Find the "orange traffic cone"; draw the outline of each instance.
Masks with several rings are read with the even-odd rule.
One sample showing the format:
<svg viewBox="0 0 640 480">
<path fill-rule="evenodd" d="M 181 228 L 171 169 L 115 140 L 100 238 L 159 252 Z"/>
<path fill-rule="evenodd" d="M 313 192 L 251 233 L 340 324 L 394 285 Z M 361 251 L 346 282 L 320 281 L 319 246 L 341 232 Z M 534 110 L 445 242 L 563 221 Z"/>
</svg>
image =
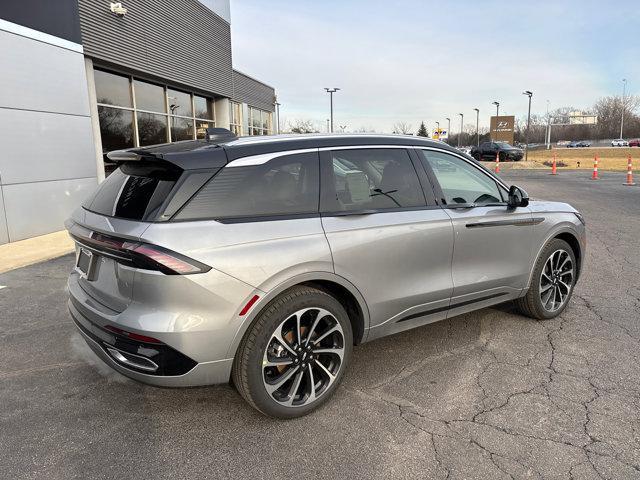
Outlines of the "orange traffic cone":
<svg viewBox="0 0 640 480">
<path fill-rule="evenodd" d="M 499 156 L 499 151 L 496 155 L 495 172 L 496 173 L 500 173 Z"/>
<path fill-rule="evenodd" d="M 594 157 L 594 167 L 591 180 L 598 180 L 598 157 L 596 154 Z"/>
<path fill-rule="evenodd" d="M 557 166 L 556 157 L 556 153 L 553 154 L 552 168 L 551 175 L 557 175 Z"/>
<path fill-rule="evenodd" d="M 629 154 L 628 159 L 626 182 L 624 185 L 628 186 L 632 186 L 636 185 L 633 181 L 632 164 L 632 160 L 630 155 Z"/>
</svg>

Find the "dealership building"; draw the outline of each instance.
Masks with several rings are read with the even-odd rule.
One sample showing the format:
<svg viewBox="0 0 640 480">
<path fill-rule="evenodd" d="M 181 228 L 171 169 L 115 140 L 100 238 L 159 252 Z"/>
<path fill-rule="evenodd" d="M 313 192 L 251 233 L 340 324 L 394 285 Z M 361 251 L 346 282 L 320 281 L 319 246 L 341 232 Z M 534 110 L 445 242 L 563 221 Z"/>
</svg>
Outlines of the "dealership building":
<svg viewBox="0 0 640 480">
<path fill-rule="evenodd" d="M 0 5 L 0 190 L 0 244 L 61 230 L 64 221 L 105 176 L 104 153 L 116 149 L 201 138 L 209 127 L 226 127 L 239 135 L 260 135 L 273 133 L 275 92 L 272 87 L 232 68 L 230 0 L 123 0 L 118 4 L 109 0 L 1 0 Z"/>
</svg>

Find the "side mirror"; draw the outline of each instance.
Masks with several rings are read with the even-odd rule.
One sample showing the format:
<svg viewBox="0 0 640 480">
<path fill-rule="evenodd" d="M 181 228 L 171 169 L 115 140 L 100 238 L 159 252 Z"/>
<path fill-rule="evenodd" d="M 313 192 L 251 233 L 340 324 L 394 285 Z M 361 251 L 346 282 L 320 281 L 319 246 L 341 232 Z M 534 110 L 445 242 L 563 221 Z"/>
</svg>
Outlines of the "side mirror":
<svg viewBox="0 0 640 480">
<path fill-rule="evenodd" d="M 529 198 L 527 193 L 521 188 L 515 185 L 512 185 L 509 190 L 508 203 L 508 208 L 527 207 L 529 204 Z"/>
</svg>

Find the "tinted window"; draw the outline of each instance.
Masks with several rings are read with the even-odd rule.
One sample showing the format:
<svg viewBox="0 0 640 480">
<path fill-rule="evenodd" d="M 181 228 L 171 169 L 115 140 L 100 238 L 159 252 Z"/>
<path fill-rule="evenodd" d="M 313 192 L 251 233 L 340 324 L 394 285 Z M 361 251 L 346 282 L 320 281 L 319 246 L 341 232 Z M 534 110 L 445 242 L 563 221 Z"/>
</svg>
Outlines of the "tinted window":
<svg viewBox="0 0 640 480">
<path fill-rule="evenodd" d="M 425 206 L 426 202 L 415 170 L 408 153 L 402 149 L 358 149 L 332 151 L 328 170 L 330 178 L 323 193 L 323 211 L 333 212 L 340 211 L 353 211 L 373 209 L 386 209 Z"/>
<path fill-rule="evenodd" d="M 188 116 L 192 116 L 193 113 L 190 94 L 170 89 L 167 90 L 169 109 L 169 113 L 173 115 Z"/>
<path fill-rule="evenodd" d="M 180 220 L 193 219 L 219 219 L 233 217 L 271 216 L 312 213 L 318 213 L 319 190 L 318 157 L 317 153 L 306 153 L 278 157 L 264 164 L 232 167 L 228 166 L 224 168 L 212 179 L 199 192 L 178 214 L 176 218 Z"/>
<path fill-rule="evenodd" d="M 204 119 L 213 119 L 213 113 L 212 102 L 205 98 L 194 95 L 195 115 L 196 117 Z"/>
<path fill-rule="evenodd" d="M 167 142 L 167 117 L 163 115 L 153 114 L 138 112 L 137 115 L 139 141 L 139 145 L 142 146 L 157 144 Z"/>
<path fill-rule="evenodd" d="M 103 152 L 133 147 L 134 146 L 133 129 L 133 111 L 101 106 L 98 106 L 98 113 L 102 146 Z"/>
<path fill-rule="evenodd" d="M 134 87 L 136 103 L 136 108 L 139 110 L 144 110 L 156 112 L 166 112 L 164 89 L 163 87 L 134 79 Z"/>
<path fill-rule="evenodd" d="M 98 70 L 94 70 L 94 75 L 97 103 L 132 108 L 132 103 L 129 82 L 129 78 L 122 76 L 109 73 Z"/>
<path fill-rule="evenodd" d="M 93 197 L 89 198 L 83 205 L 86 209 L 103 215 L 136 220 L 149 219 L 157 214 L 160 207 L 171 191 L 180 175 L 181 171 L 163 168 L 159 166 L 132 166 L 126 165 L 117 169 L 102 182 Z"/>
<path fill-rule="evenodd" d="M 463 204 L 483 204 L 504 202 L 496 181 L 488 175 L 458 157 L 440 152 L 420 150 L 423 160 L 433 171 L 444 195 L 444 199 L 448 205 Z"/>
</svg>

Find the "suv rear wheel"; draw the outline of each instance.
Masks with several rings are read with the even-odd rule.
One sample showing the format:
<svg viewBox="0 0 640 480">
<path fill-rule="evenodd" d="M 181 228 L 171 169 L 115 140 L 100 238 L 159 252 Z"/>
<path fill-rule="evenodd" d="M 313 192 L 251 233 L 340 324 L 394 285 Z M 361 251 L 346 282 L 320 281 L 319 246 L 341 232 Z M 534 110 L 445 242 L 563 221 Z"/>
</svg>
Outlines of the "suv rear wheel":
<svg viewBox="0 0 640 480">
<path fill-rule="evenodd" d="M 232 378 L 237 389 L 246 401 L 264 414 L 280 418 L 292 418 L 304 415 L 318 407 L 330 397 L 341 380 L 350 358 L 353 344 L 351 324 L 344 308 L 336 299 L 324 291 L 304 286 L 298 286 L 286 291 L 267 305 L 245 335 L 234 360 Z"/>
<path fill-rule="evenodd" d="M 515 300 L 516 305 L 522 314 L 540 320 L 553 318 L 562 313 L 572 295 L 577 273 L 576 260 L 573 250 L 568 243 L 560 239 L 552 239 L 543 249 L 534 267 L 531 284 L 527 293 L 524 297 Z"/>
</svg>

